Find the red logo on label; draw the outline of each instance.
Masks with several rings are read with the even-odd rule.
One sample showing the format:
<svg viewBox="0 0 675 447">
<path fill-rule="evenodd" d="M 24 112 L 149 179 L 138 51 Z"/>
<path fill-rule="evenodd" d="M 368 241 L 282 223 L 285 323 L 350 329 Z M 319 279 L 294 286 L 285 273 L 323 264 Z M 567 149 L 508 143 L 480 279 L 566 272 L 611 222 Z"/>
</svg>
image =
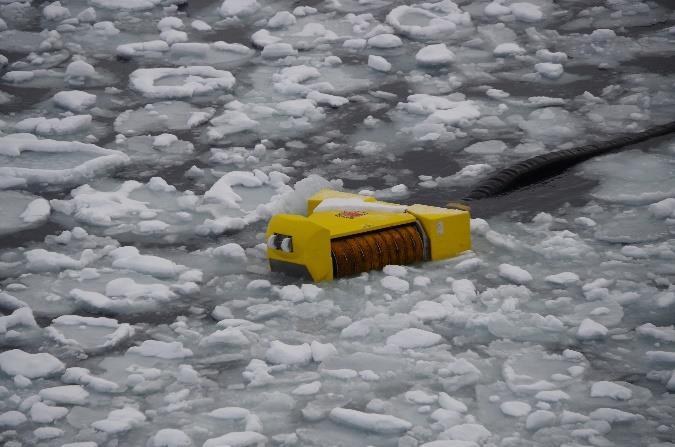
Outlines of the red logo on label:
<svg viewBox="0 0 675 447">
<path fill-rule="evenodd" d="M 346 218 L 349 219 L 353 219 L 362 216 L 366 215 L 368 213 L 361 211 L 343 211 L 337 214 L 336 213 L 336 217 Z"/>
</svg>

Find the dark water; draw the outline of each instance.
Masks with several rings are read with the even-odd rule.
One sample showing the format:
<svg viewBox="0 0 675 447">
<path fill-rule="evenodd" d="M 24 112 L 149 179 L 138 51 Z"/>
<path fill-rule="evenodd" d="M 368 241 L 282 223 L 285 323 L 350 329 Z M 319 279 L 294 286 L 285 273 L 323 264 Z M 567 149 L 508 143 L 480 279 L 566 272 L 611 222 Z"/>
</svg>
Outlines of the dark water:
<svg viewBox="0 0 675 447">
<path fill-rule="evenodd" d="M 212 5 L 217 4 L 217 0 L 188 0 L 179 5 L 179 10 L 183 11 L 190 17 L 194 17 L 197 13 L 206 8 Z"/>
<path fill-rule="evenodd" d="M 253 31 L 250 27 L 242 24 L 236 25 L 229 24 L 222 27 L 214 27 L 212 31 L 206 34 L 209 40 L 214 41 L 224 41 L 230 43 L 239 43 L 245 45 L 251 45 L 250 37 Z"/>
<path fill-rule="evenodd" d="M 11 85 L 12 84 L 1 84 L 0 89 L 14 97 L 12 101 L 2 106 L 3 113 L 10 114 L 20 112 L 50 98 L 54 94 L 53 89 L 49 88 L 27 87 Z"/>
<path fill-rule="evenodd" d="M 640 73 L 644 73 L 644 72 L 662 75 L 672 75 L 675 71 L 675 47 L 671 55 L 642 55 L 626 62 L 624 67 L 629 71 Z M 673 114 L 675 117 L 675 110 Z"/>
<path fill-rule="evenodd" d="M 3 51 L 3 55 L 8 59 L 8 66 L 19 60 L 23 59 L 26 55 L 26 53 L 14 51 Z M 7 69 L 6 67 L 5 70 Z"/>
<path fill-rule="evenodd" d="M 58 234 L 67 229 L 59 224 L 50 221 L 36 228 L 26 230 L 4 236 L 0 236 L 0 248 L 14 248 L 24 246 L 24 247 L 32 243 L 43 241 L 46 236 L 54 234 Z"/>
<path fill-rule="evenodd" d="M 662 7 L 668 9 L 675 10 L 675 2 L 672 0 L 652 0 L 652 2 L 657 4 Z"/>
<path fill-rule="evenodd" d="M 549 97 L 572 98 L 582 94 L 587 91 L 595 95 L 599 95 L 604 88 L 618 80 L 618 73 L 613 70 L 605 70 L 590 66 L 570 66 L 566 68 L 566 72 L 572 74 L 581 76 L 585 78 L 562 84 L 554 81 L 540 82 L 519 81 L 507 80 L 499 80 L 490 83 L 492 88 L 503 90 L 516 97 L 548 96 Z"/>
</svg>

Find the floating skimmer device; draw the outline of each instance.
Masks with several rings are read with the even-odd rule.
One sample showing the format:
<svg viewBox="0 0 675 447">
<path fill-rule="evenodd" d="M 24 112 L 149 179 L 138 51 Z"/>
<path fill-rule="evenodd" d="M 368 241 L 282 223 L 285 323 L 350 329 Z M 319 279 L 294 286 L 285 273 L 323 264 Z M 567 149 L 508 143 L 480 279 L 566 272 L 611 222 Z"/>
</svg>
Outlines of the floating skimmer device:
<svg viewBox="0 0 675 447">
<path fill-rule="evenodd" d="M 471 248 L 469 211 L 461 209 L 450 209 L 421 205 L 407 206 L 378 201 L 371 197 L 335 191 L 326 189 L 318 192 L 308 200 L 307 216 L 285 214 L 275 215 L 269 223 L 266 233 L 270 266 L 272 270 L 310 279 L 316 282 L 351 276 L 367 271 L 380 269 L 389 264 L 405 265 L 422 261 L 437 260 L 453 257 Z"/>
<path fill-rule="evenodd" d="M 323 189 L 308 200 L 308 217 L 296 215 L 276 215 L 270 221 L 267 232 L 268 255 L 271 269 L 311 279 L 317 282 L 350 276 L 363 272 L 380 269 L 389 264 L 410 264 L 416 262 L 449 258 L 471 248 L 469 212 L 464 209 L 450 209 L 421 205 L 406 206 L 377 201 L 374 198 Z M 650 139 L 675 133 L 675 120 L 643 131 L 588 145 L 546 153 L 519 162 L 495 173 L 475 186 L 460 202 L 465 203 L 502 194 L 518 184 L 538 175 L 549 176 L 592 157 L 612 153 Z"/>
</svg>

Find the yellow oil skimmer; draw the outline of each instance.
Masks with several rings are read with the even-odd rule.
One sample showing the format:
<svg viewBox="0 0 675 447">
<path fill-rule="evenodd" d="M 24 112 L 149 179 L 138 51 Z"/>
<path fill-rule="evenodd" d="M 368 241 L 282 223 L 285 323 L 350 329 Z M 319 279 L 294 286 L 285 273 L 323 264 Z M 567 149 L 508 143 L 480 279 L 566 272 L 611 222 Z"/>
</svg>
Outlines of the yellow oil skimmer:
<svg viewBox="0 0 675 447">
<path fill-rule="evenodd" d="M 308 200 L 307 216 L 284 214 L 275 215 L 270 221 L 266 233 L 269 259 L 271 270 L 305 278 L 317 282 L 356 275 L 362 272 L 380 269 L 389 264 L 403 265 L 432 260 L 439 260 L 453 257 L 471 248 L 470 229 L 470 216 L 467 210 L 442 208 L 423 205 L 401 205 L 378 201 L 371 197 L 335 191 L 326 189 L 318 192 Z"/>
</svg>

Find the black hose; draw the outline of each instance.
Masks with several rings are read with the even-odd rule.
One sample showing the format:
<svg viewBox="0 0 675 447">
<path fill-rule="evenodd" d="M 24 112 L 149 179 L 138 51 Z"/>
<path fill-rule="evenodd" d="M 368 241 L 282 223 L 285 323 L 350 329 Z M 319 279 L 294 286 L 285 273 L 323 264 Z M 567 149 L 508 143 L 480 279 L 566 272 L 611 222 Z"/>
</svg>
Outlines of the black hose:
<svg viewBox="0 0 675 447">
<path fill-rule="evenodd" d="M 557 172 L 593 157 L 615 151 L 646 140 L 675 132 L 675 121 L 662 125 L 656 126 L 641 132 L 616 138 L 608 141 L 539 155 L 517 163 L 499 171 L 476 185 L 461 201 L 465 203 L 498 195 L 508 190 L 525 179 L 535 177 L 544 177 L 548 173 Z"/>
</svg>

